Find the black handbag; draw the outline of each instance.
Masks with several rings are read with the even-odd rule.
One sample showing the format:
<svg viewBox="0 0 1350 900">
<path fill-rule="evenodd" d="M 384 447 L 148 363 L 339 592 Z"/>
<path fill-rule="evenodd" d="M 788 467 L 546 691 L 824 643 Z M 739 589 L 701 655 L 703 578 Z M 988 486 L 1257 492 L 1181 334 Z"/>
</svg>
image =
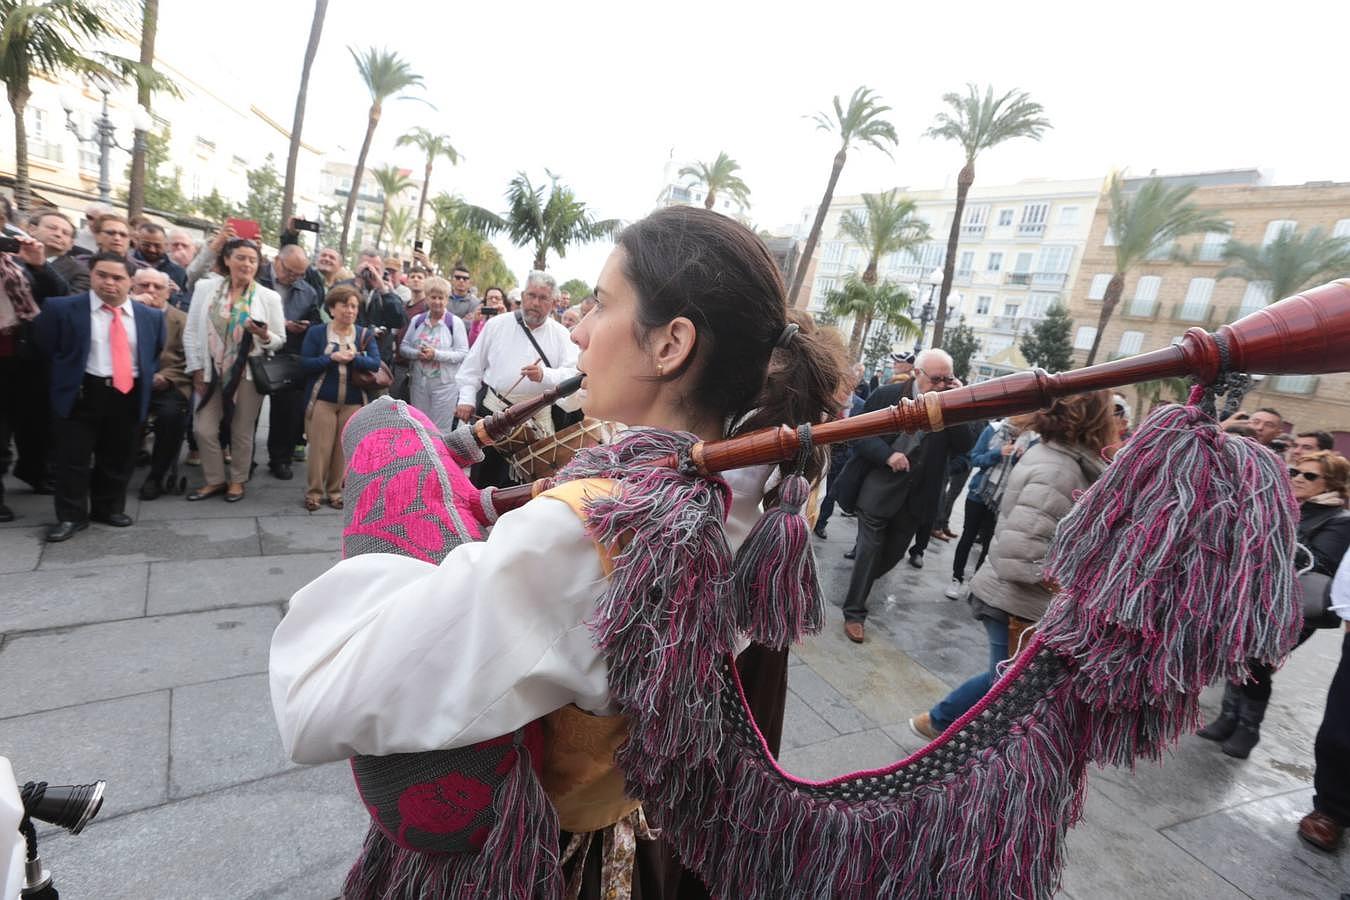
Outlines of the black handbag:
<svg viewBox="0 0 1350 900">
<path fill-rule="evenodd" d="M 299 355 L 283 352 L 249 357 L 249 364 L 255 390 L 260 394 L 267 395 L 277 392 L 302 388 L 308 375 L 302 366 Z"/>
</svg>

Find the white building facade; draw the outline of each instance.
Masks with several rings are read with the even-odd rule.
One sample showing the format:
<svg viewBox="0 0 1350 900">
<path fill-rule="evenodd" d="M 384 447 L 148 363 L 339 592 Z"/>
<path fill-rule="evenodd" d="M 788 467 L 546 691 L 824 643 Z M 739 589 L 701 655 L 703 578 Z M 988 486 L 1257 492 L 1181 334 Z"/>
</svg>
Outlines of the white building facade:
<svg viewBox="0 0 1350 900">
<path fill-rule="evenodd" d="M 998 355 L 1018 342 L 1020 335 L 1034 326 L 1056 302 L 1068 303 L 1068 291 L 1076 276 L 1105 178 L 1058 181 L 1034 179 L 1011 185 L 973 185 L 964 212 L 949 305 L 949 326 L 963 318 L 974 330 L 982 345 L 977 360 Z M 919 305 L 931 297 L 935 307 L 940 280 L 931 276 L 945 264 L 946 245 L 955 211 L 955 189 L 915 190 L 900 188 L 900 196 L 915 202 L 920 217 L 929 224 L 931 239 L 915 251 L 887 255 L 879 261 L 878 277 L 907 287 Z M 866 249 L 842 236 L 838 223 L 846 211 L 866 212 L 861 195 L 835 197 L 826 218 L 816 254 L 808 308 L 816 312 L 823 310 L 827 293 L 842 286 L 849 275 L 862 272 L 868 262 Z M 816 210 L 805 211 L 798 236 L 805 237 Z M 929 343 L 931 323 L 922 343 Z"/>
</svg>

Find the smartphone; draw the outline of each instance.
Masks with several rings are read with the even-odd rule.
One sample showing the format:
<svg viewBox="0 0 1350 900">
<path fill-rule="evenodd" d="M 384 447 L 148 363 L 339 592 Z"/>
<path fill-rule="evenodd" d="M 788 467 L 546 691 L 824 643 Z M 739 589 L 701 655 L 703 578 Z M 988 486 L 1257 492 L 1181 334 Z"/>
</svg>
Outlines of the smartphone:
<svg viewBox="0 0 1350 900">
<path fill-rule="evenodd" d="M 318 235 L 320 232 L 320 223 L 316 221 L 297 218 L 293 220 L 293 227 L 298 231 L 308 231 Z"/>
<path fill-rule="evenodd" d="M 254 220 L 232 218 L 227 219 L 226 223 L 233 228 L 236 237 L 254 241 L 260 241 L 261 235 L 260 226 L 258 222 Z"/>
<path fill-rule="evenodd" d="M 250 321 L 257 327 L 265 329 L 267 328 L 267 323 L 264 321 L 250 318 Z"/>
<path fill-rule="evenodd" d="M 421 240 L 415 240 L 413 244 L 414 252 L 423 252 L 424 248 L 424 242 Z"/>
<path fill-rule="evenodd" d="M 498 308 L 482 306 L 479 310 L 482 316 L 487 317 L 495 316 L 499 312 Z"/>
<path fill-rule="evenodd" d="M 7 253 L 18 253 L 22 245 L 19 239 L 6 235 L 0 237 L 0 252 Z"/>
</svg>

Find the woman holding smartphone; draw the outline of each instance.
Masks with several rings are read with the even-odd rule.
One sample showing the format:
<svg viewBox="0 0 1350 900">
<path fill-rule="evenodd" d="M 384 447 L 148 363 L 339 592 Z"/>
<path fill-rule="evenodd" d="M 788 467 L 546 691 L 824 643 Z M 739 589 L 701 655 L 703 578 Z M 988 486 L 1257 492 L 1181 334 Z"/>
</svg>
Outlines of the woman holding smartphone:
<svg viewBox="0 0 1350 900">
<path fill-rule="evenodd" d="M 325 497 L 334 509 L 343 509 L 342 485 L 345 468 L 341 434 L 348 420 L 367 401 L 363 390 L 355 385 L 351 376 L 355 370 L 375 372 L 382 361 L 371 329 L 356 327 L 361 295 L 351 285 L 339 285 L 329 291 L 324 302 L 332 321 L 311 326 L 305 336 L 301 351 L 301 364 L 310 374 L 306 390 L 309 398 L 305 419 L 305 432 L 308 440 L 307 485 L 304 506 L 309 511 L 316 511 Z"/>
<path fill-rule="evenodd" d="M 257 243 L 236 237 L 225 242 L 217 262 L 226 275 L 200 279 L 194 290 L 184 334 L 185 355 L 197 402 L 194 425 L 205 483 L 185 498 L 192 502 L 223 494 L 227 503 L 242 500 L 252 464 L 254 433 L 263 397 L 254 387 L 247 357 L 283 349 L 285 342 L 285 319 L 279 294 L 253 281 L 261 260 Z M 220 441 L 221 421 L 229 423 L 231 455 L 228 472 Z"/>
</svg>

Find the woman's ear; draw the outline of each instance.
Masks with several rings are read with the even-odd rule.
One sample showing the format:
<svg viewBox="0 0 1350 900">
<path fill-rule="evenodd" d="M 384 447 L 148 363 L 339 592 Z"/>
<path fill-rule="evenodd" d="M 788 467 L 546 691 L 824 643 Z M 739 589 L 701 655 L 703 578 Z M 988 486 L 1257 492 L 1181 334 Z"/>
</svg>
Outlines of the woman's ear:
<svg viewBox="0 0 1350 900">
<path fill-rule="evenodd" d="M 658 371 L 668 375 L 680 373 L 692 361 L 697 337 L 696 327 L 690 319 L 681 316 L 673 319 L 652 336 L 653 365 Z"/>
</svg>

